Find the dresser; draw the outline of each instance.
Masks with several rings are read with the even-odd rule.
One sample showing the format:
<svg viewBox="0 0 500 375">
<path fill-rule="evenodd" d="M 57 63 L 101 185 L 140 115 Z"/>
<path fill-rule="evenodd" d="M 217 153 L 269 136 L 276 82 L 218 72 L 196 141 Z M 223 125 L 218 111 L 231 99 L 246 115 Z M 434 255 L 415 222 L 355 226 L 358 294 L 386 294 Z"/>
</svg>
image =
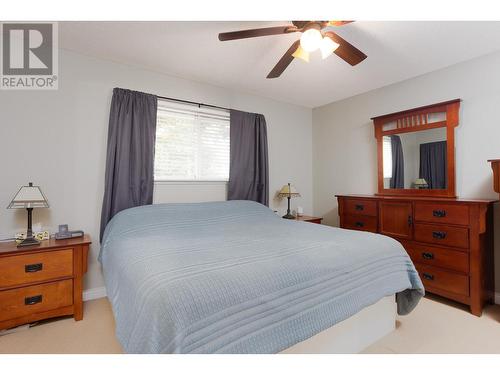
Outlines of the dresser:
<svg viewBox="0 0 500 375">
<path fill-rule="evenodd" d="M 468 305 L 472 314 L 480 316 L 484 304 L 493 301 L 494 289 L 493 234 L 492 200 L 477 200 L 369 195 L 337 195 L 340 224 L 341 228 L 373 232 L 389 236 L 397 240 L 402 244 L 413 261 L 427 291 Z"/>
<path fill-rule="evenodd" d="M 8 242 L 0 243 L 0 329 L 4 329 L 49 318 L 60 316 L 73 315 L 75 320 L 83 319 L 82 285 L 83 276 L 86 272 L 89 247 L 91 243 L 90 237 L 85 236 L 80 238 L 61 240 L 54 239 L 43 241 L 37 246 L 22 248 L 17 248 L 15 242 Z"/>
</svg>

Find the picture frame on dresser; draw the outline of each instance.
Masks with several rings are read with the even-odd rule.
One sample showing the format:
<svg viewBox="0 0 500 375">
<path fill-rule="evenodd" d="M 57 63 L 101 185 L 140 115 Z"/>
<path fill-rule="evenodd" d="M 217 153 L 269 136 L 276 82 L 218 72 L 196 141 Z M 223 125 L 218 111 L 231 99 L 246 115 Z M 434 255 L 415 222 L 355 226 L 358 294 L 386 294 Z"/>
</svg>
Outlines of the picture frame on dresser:
<svg viewBox="0 0 500 375">
<path fill-rule="evenodd" d="M 377 148 L 378 193 L 371 195 L 358 195 L 342 194 L 336 195 L 341 228 L 366 231 L 390 236 L 401 243 L 412 260 L 421 278 L 427 293 L 432 293 L 467 305 L 471 313 L 480 317 L 485 303 L 494 303 L 493 203 L 497 200 L 487 199 L 461 199 L 456 197 L 455 178 L 455 151 L 454 132 L 459 123 L 460 98 L 448 101 L 402 111 L 373 118 Z M 435 190 L 430 186 L 426 188 L 413 188 L 399 182 L 402 188 L 393 188 L 393 180 L 387 187 L 387 162 L 384 158 L 384 137 L 396 134 L 400 135 L 441 128 L 446 136 L 446 154 L 444 158 L 446 171 L 445 186 Z M 415 152 L 406 156 L 406 161 L 422 161 L 422 156 Z M 415 179 L 421 180 L 424 176 L 414 175 Z M 403 146 L 398 150 L 404 154 Z"/>
</svg>

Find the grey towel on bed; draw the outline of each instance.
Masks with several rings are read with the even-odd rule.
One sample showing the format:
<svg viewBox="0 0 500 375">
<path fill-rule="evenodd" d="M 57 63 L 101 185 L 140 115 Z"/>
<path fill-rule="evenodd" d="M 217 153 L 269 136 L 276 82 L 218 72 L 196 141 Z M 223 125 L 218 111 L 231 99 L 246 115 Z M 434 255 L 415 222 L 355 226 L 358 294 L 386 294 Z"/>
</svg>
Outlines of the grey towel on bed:
<svg viewBox="0 0 500 375">
<path fill-rule="evenodd" d="M 127 353 L 276 353 L 310 337 L 349 317 L 386 296 L 397 293 L 398 314 L 407 314 L 415 307 L 424 292 L 421 280 L 406 252 L 397 241 L 381 235 L 340 229 L 321 225 L 282 219 L 265 206 L 250 201 L 230 201 L 209 203 L 152 205 L 128 209 L 117 214 L 107 226 L 102 243 L 100 258 L 103 266 L 108 298 L 111 302 L 116 322 L 116 335 Z"/>
</svg>

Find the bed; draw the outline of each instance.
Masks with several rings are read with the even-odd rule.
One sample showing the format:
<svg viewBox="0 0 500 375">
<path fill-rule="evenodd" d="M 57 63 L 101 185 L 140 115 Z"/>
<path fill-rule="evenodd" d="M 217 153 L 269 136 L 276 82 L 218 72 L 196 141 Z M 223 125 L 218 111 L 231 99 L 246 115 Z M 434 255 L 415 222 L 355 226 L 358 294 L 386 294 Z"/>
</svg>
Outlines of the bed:
<svg viewBox="0 0 500 375">
<path fill-rule="evenodd" d="M 391 238 L 376 234 L 348 230 L 310 223 L 282 219 L 267 207 L 249 200 L 182 204 L 162 204 L 137 207 L 122 211 L 109 222 L 103 237 L 99 259 L 102 263 L 107 293 L 115 318 L 117 337 L 126 353 L 273 353 L 284 352 L 349 319 L 370 306 L 379 306 L 391 296 L 396 295 L 397 313 L 406 315 L 415 307 L 425 292 L 415 268 L 402 246 Z"/>
</svg>

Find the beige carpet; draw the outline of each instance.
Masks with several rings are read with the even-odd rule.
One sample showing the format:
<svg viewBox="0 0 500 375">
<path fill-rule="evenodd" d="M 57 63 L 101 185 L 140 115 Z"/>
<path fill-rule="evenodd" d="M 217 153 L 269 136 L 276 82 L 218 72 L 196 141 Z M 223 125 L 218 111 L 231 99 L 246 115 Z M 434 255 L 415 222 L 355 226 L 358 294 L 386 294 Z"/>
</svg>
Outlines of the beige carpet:
<svg viewBox="0 0 500 375">
<path fill-rule="evenodd" d="M 488 306 L 482 317 L 478 318 L 468 313 L 464 307 L 435 298 L 424 298 L 410 315 L 398 318 L 397 330 L 366 349 L 365 353 L 500 353 L 500 305 Z M 111 309 L 107 298 L 85 302 L 84 320 L 76 322 L 71 318 L 67 318 L 49 321 L 27 329 L 21 329 L 0 337 L 0 353 L 122 353 L 121 348 L 114 335 L 114 321 Z"/>
</svg>

